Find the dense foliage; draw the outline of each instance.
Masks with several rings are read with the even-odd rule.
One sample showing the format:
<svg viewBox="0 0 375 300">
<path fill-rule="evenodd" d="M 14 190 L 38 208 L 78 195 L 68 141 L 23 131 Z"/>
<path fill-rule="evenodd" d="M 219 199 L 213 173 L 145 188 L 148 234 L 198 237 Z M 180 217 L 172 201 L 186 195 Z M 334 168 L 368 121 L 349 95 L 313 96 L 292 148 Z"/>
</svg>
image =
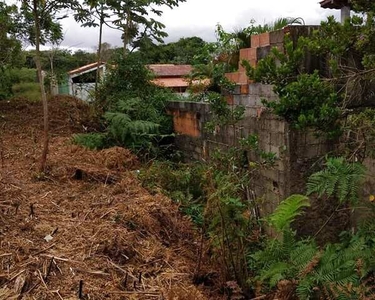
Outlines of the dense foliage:
<svg viewBox="0 0 375 300">
<path fill-rule="evenodd" d="M 116 66 L 105 80 L 99 91 L 99 98 L 95 104 L 99 112 L 103 113 L 106 130 L 100 139 L 98 135 L 89 135 L 85 137 L 80 135 L 76 136 L 74 140 L 77 143 L 83 144 L 91 148 L 101 148 L 113 145 L 118 145 L 127 147 L 136 151 L 143 151 L 147 150 L 147 155 L 153 155 L 163 149 L 155 146 L 162 146 L 167 140 L 171 138 L 172 128 L 171 117 L 166 114 L 166 105 L 167 101 L 172 100 L 174 96 L 170 91 L 156 86 L 151 82 L 152 78 L 152 74 L 141 61 L 130 56 L 124 58 L 120 55 L 116 61 Z"/>
<path fill-rule="evenodd" d="M 131 54 L 139 55 L 144 62 L 151 64 L 165 63 L 182 64 L 190 64 L 194 65 L 204 63 L 204 60 L 201 59 L 204 50 L 207 43 L 198 37 L 189 37 L 185 38 L 181 38 L 176 42 L 155 44 L 153 40 L 149 38 L 144 38 L 140 40 L 136 43 L 137 50 Z"/>
<path fill-rule="evenodd" d="M 0 5 L 0 74 L 0 100 L 4 99 L 8 97 L 13 93 L 11 89 L 12 83 L 10 69 L 21 65 L 23 60 L 21 49 L 21 44 L 17 37 L 17 30 L 18 26 L 17 19 L 17 6 L 7 6 L 3 1 Z"/>
<path fill-rule="evenodd" d="M 355 7 L 359 8 L 365 6 L 368 13 L 364 16 L 354 16 L 341 24 L 330 16 L 326 22 L 322 22 L 321 27 L 308 37 L 300 37 L 297 42 L 292 42 L 287 35 L 284 43 L 286 51 L 282 52 L 275 48 L 269 56 L 259 61 L 256 68 L 252 68 L 247 62 L 243 62 L 247 70 L 248 76 L 256 81 L 274 85 L 274 91 L 281 98 L 279 102 L 264 101 L 269 108 L 278 115 L 283 117 L 298 129 L 312 128 L 331 137 L 338 137 L 345 129 L 343 125 L 347 116 L 352 114 L 350 109 L 360 107 L 373 106 L 374 101 L 372 80 L 374 67 L 374 44 L 375 39 L 374 30 L 375 26 L 373 12 L 368 12 L 372 5 L 366 5 L 360 1 L 355 1 Z M 312 70 L 310 74 L 306 74 L 305 61 L 307 53 L 323 62 L 320 70 Z"/>
<path fill-rule="evenodd" d="M 374 293 L 371 283 L 371 275 L 375 266 L 374 256 L 375 248 L 374 238 L 371 233 L 374 227 L 373 217 L 375 212 L 374 204 L 370 204 L 368 217 L 355 234 L 348 232 L 341 233 L 341 243 L 318 246 L 314 238 L 299 239 L 293 229 L 292 224 L 296 218 L 304 214 L 306 208 L 310 206 L 309 197 L 302 195 L 293 195 L 281 202 L 277 209 L 263 221 L 278 233 L 278 238 L 268 238 L 261 234 L 261 220 L 257 218 L 257 204 L 249 196 L 248 185 L 253 178 L 251 174 L 258 168 L 255 162 L 251 162 L 245 168 L 238 151 L 234 150 L 226 153 L 216 154 L 209 165 L 200 165 L 173 164 L 169 162 L 156 162 L 141 172 L 140 177 L 145 187 L 151 190 L 164 192 L 180 205 L 181 211 L 192 218 L 207 240 L 212 258 L 222 267 L 221 280 L 236 280 L 243 292 L 238 296 L 241 300 L 245 295 L 264 294 L 273 294 L 281 299 L 312 299 L 366 299 Z M 328 158 L 325 170 L 313 174 L 309 180 L 308 187 L 310 195 L 315 192 L 332 198 L 337 193 L 341 198 L 341 204 L 354 204 L 353 199 L 361 185 L 364 169 L 360 164 L 351 164 L 340 158 Z M 257 143 L 254 137 L 242 144 L 253 146 L 244 149 L 253 150 Z"/>
</svg>

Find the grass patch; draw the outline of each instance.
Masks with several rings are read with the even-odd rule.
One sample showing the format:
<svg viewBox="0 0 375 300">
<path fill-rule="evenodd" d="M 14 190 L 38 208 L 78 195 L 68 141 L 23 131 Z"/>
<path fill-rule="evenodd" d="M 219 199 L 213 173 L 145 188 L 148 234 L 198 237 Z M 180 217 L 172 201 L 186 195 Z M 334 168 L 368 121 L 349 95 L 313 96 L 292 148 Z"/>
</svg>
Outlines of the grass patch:
<svg viewBox="0 0 375 300">
<path fill-rule="evenodd" d="M 31 82 L 22 82 L 24 83 L 19 83 L 15 84 L 12 86 L 12 90 L 14 97 L 24 97 L 30 100 L 31 101 L 40 101 L 41 97 L 40 86 L 39 88 L 39 83 Z"/>
</svg>

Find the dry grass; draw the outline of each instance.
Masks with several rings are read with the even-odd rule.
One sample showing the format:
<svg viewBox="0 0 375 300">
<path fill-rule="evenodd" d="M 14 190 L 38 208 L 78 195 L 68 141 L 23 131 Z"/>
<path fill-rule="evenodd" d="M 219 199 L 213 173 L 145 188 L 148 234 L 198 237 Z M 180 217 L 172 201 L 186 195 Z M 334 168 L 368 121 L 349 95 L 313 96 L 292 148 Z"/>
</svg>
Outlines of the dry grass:
<svg viewBox="0 0 375 300">
<path fill-rule="evenodd" d="M 209 289 L 192 285 L 196 264 L 199 239 L 192 229 L 191 222 L 180 214 L 177 207 L 163 195 L 150 195 L 139 183 L 134 171 L 138 164 L 136 159 L 127 149 L 115 148 L 99 151 L 91 151 L 70 144 L 70 135 L 90 126 L 90 112 L 88 106 L 74 99 L 65 97 L 50 100 L 52 136 L 48 161 L 49 173 L 40 181 L 34 170 L 39 157 L 41 132 L 41 109 L 37 103 L 28 103 L 23 100 L 0 104 L 2 126 L 0 150 L 2 154 L 0 178 L 0 299 L 77 299 L 81 282 L 83 299 L 222 299 Z M 205 266 L 207 271 L 214 272 L 209 266 Z M 47 235 L 52 239 L 46 242 Z"/>
</svg>

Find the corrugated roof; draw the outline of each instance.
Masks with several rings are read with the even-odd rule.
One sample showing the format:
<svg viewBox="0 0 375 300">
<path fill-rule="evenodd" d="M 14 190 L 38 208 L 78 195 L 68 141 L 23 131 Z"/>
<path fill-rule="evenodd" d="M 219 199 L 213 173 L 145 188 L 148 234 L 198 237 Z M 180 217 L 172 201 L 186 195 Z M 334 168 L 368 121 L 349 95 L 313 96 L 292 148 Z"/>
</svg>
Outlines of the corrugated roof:
<svg viewBox="0 0 375 300">
<path fill-rule="evenodd" d="M 322 8 L 339 9 L 343 8 L 345 6 L 349 6 L 349 1 L 347 0 L 324 0 L 320 2 L 320 4 Z"/>
<path fill-rule="evenodd" d="M 193 69 L 191 65 L 183 65 L 163 64 L 155 64 L 151 65 L 148 65 L 148 68 L 154 72 L 157 78 L 158 77 L 172 77 L 185 76 L 189 74 L 192 70 Z"/>
<path fill-rule="evenodd" d="M 104 62 L 99 62 L 101 63 L 96 62 L 78 68 L 70 71 L 67 73 L 70 75 L 78 74 L 84 72 L 88 71 L 89 70 L 94 69 L 105 64 Z"/>
<path fill-rule="evenodd" d="M 152 79 L 152 83 L 159 86 L 171 88 L 176 87 L 187 87 L 189 86 L 189 82 L 187 79 L 183 78 L 157 78 L 153 80 Z"/>
</svg>

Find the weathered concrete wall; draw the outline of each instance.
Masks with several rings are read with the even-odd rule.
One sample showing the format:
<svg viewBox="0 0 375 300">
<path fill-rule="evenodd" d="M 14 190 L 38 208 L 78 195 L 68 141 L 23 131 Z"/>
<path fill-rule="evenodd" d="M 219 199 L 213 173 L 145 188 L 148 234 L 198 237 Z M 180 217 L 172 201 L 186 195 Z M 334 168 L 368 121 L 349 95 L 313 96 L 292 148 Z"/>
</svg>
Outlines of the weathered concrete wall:
<svg viewBox="0 0 375 300">
<path fill-rule="evenodd" d="M 209 104 L 203 103 L 171 102 L 169 106 L 169 111 L 174 117 L 174 126 L 177 133 L 176 144 L 185 154 L 188 160 L 209 160 L 216 149 L 224 149 L 237 145 L 239 138 L 245 138 L 252 134 L 256 134 L 259 139 L 259 148 L 264 151 L 276 153 L 278 159 L 275 167 L 261 170 L 254 181 L 250 183 L 260 204 L 262 215 L 266 215 L 274 211 L 280 201 L 295 193 L 305 193 L 306 183 L 308 176 L 316 171 L 316 163 L 338 146 L 339 142 L 329 141 L 321 137 L 317 137 L 311 132 L 302 132 L 292 129 L 287 122 L 269 112 L 262 103 L 262 99 L 274 101 L 278 100 L 271 85 L 255 83 L 249 80 L 244 69 L 241 64 L 241 60 L 248 60 L 251 66 L 256 66 L 258 61 L 268 55 L 273 46 L 283 51 L 285 34 L 288 33 L 293 42 L 297 43 L 299 36 L 309 36 L 318 26 L 290 26 L 278 31 L 251 36 L 251 48 L 241 49 L 240 54 L 239 72 L 227 73 L 226 77 L 237 85 L 234 92 L 225 96 L 228 104 L 245 106 L 245 118 L 234 127 L 217 129 L 214 135 L 205 131 L 205 125 L 210 119 Z M 332 214 L 338 205 L 334 200 L 311 198 L 312 205 L 304 216 L 297 221 L 296 227 L 301 235 L 313 235 L 319 231 L 318 242 L 337 240 L 339 233 L 353 224 L 349 210 L 344 210 L 332 218 Z M 328 72 L 323 58 L 315 57 L 307 53 L 305 61 L 300 66 L 301 72 L 310 72 L 316 69 L 323 73 Z M 375 176 L 369 175 L 365 183 L 363 199 L 375 194 Z M 375 174 L 375 160 L 366 160 L 365 165 L 368 169 L 370 174 Z M 248 153 L 250 161 L 260 161 L 260 157 L 253 153 Z M 320 231 L 323 226 L 324 230 Z"/>
<path fill-rule="evenodd" d="M 210 109 L 208 103 L 182 102 L 171 102 L 168 109 L 174 118 L 175 130 L 178 134 L 176 138 L 176 144 L 183 152 L 188 160 L 201 160 L 208 161 L 216 149 L 225 149 L 238 144 L 238 139 L 247 137 L 252 134 L 256 134 L 259 139 L 259 150 L 276 153 L 278 159 L 274 167 L 261 170 L 254 181 L 250 183 L 259 202 L 260 209 L 263 216 L 271 214 L 282 200 L 295 193 L 304 193 L 308 176 L 316 171 L 315 163 L 335 148 L 337 144 L 321 137 L 317 137 L 311 132 L 301 132 L 290 128 L 289 124 L 282 119 L 270 113 L 263 105 L 261 101 L 263 98 L 277 100 L 271 86 L 259 84 L 249 84 L 246 89 L 248 93 L 243 95 L 243 87 L 237 87 L 233 95 L 227 97 L 233 105 L 243 105 L 245 109 L 245 118 L 234 127 L 217 129 L 214 135 L 205 130 L 205 125 L 210 119 Z M 312 206 L 303 217 L 295 224 L 301 235 L 314 235 L 329 219 L 338 204 L 332 200 L 311 198 Z M 351 224 L 349 211 L 343 211 L 330 221 L 319 235 L 318 241 L 333 241 L 338 238 L 338 233 L 349 228 Z M 260 157 L 253 153 L 248 153 L 249 161 L 260 161 Z M 375 173 L 375 162 L 372 167 Z M 370 186 L 372 181 L 368 181 Z"/>
<path fill-rule="evenodd" d="M 208 103 L 180 102 L 170 102 L 168 109 L 174 118 L 174 128 L 177 135 L 176 144 L 184 153 L 188 160 L 209 160 L 215 150 L 222 149 L 237 145 L 240 138 L 245 138 L 255 133 L 258 137 L 260 150 L 276 153 L 278 160 L 275 168 L 261 170 L 257 179 L 253 184 L 257 198 L 264 199 L 261 208 L 264 215 L 273 211 L 280 201 L 290 194 L 292 186 L 289 181 L 292 166 L 290 160 L 291 136 L 292 132 L 285 121 L 267 111 L 261 102 L 261 98 L 276 99 L 271 86 L 258 84 L 250 84 L 247 88 L 249 94 L 243 95 L 239 86 L 231 97 L 234 105 L 243 105 L 245 109 L 245 118 L 234 127 L 218 128 L 214 134 L 205 131 L 205 125 L 210 119 L 210 111 Z M 255 153 L 249 153 L 249 161 L 261 161 Z"/>
</svg>

